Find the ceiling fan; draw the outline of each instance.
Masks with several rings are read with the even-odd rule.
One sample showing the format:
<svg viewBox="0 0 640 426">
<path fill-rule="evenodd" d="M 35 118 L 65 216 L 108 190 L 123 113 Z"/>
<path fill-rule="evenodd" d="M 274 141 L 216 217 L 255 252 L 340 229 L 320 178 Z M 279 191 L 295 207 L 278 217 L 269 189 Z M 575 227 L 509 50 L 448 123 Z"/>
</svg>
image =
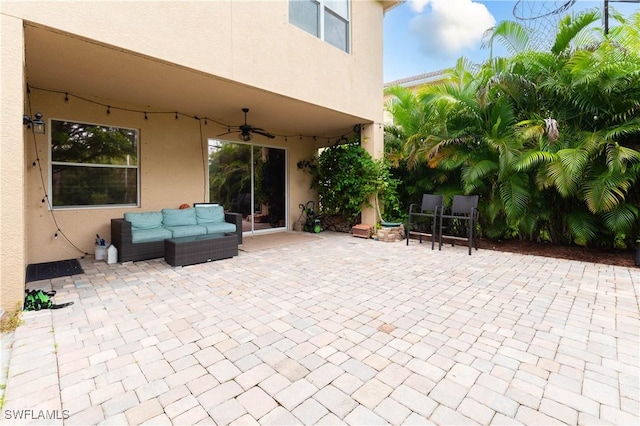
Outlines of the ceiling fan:
<svg viewBox="0 0 640 426">
<path fill-rule="evenodd" d="M 247 123 L 247 113 L 249 112 L 249 108 L 241 108 L 245 116 L 245 121 L 243 125 L 237 126 L 239 134 L 239 139 L 243 141 L 251 141 L 253 133 L 264 136 L 271 139 L 275 138 L 275 136 L 269 133 L 264 129 L 253 126 Z M 218 135 L 218 137 L 222 136 L 227 134 L 236 132 L 236 130 L 229 130 L 228 132 Z"/>
</svg>

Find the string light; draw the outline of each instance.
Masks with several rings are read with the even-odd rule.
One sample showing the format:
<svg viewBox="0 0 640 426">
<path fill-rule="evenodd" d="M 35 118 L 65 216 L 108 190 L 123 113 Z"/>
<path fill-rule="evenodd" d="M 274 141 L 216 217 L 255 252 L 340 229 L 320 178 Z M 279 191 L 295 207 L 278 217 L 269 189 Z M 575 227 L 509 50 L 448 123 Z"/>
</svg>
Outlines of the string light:
<svg viewBox="0 0 640 426">
<path fill-rule="evenodd" d="M 177 120 L 179 115 L 189 116 L 199 121 L 204 119 L 204 124 L 207 125 L 209 120 L 221 126 L 226 126 L 228 130 L 226 131 L 231 132 L 231 127 L 237 127 L 205 117 L 201 119 L 200 117 L 181 113 L 177 111 L 162 111 L 152 112 L 108 105 L 71 93 L 49 89 L 27 86 L 27 93 L 31 93 L 31 89 L 39 90 L 47 92 L 64 94 L 64 102 L 69 104 L 71 96 L 84 101 L 105 107 L 107 115 L 111 115 L 111 108 L 118 110 L 130 112 L 136 112 L 144 114 L 146 120 L 148 120 L 151 114 L 173 114 L 175 119 Z M 305 137 L 313 138 L 314 142 L 318 140 L 317 136 L 314 136 L 298 134 L 300 142 Z M 288 141 L 288 137 L 293 137 L 296 135 L 279 134 L 275 134 L 275 136 L 283 137 L 287 143 Z M 370 125 L 377 124 L 381 128 L 383 128 L 383 123 L 374 122 Z M 327 138 L 329 143 L 332 138 L 336 138 L 338 136 L 331 136 Z M 359 124 L 353 127 L 362 128 L 363 124 Z M 353 133 L 357 133 L 355 130 Z"/>
<path fill-rule="evenodd" d="M 67 237 L 57 224 L 57 220 L 54 211 L 48 199 L 48 195 L 45 191 L 44 197 L 40 200 L 42 204 L 48 203 L 50 207 L 50 213 L 54 222 L 57 226 L 57 230 L 54 234 L 54 239 L 58 240 L 58 236 L 62 236 L 70 245 L 83 254 L 82 258 L 89 254 L 78 247 Z M 56 90 L 33 87 L 34 89 L 46 92 L 64 94 L 64 102 L 69 103 L 71 96 L 89 103 L 106 107 L 106 113 L 110 116 L 112 106 L 73 94 Z M 114 109 L 130 112 L 144 113 L 145 120 L 148 120 L 148 115 L 146 111 L 125 108 L 115 106 Z M 162 112 L 151 112 L 148 114 L 169 114 L 173 112 L 175 119 L 178 119 L 179 111 L 166 111 Z M 226 126 L 229 132 L 231 132 L 231 127 L 237 127 L 211 119 L 215 123 L 221 126 Z M 300 142 L 305 137 L 312 137 L 314 141 L 318 141 L 316 136 L 306 136 L 298 134 Z M 284 138 L 286 143 L 288 140 L 288 136 L 294 137 L 296 135 L 287 135 L 275 134 Z M 34 168 L 41 164 L 38 157 L 32 164 Z M 43 188 L 45 187 L 42 167 L 40 165 L 40 173 L 43 184 Z M 27 84 L 26 91 L 28 95 L 31 93 L 31 86 Z M 197 116 L 191 116 L 196 120 L 202 123 L 201 119 Z M 205 116 L 204 120 L 205 126 L 208 122 L 209 118 Z M 31 101 L 29 95 L 28 99 L 29 105 L 29 109 L 31 109 Z M 370 124 L 377 124 L 382 128 L 382 123 L 375 122 Z M 185 116 L 190 115 L 179 113 Z M 331 137 L 327 138 L 328 143 Z M 344 135 L 340 137 L 346 139 Z M 360 128 L 362 125 L 358 125 Z M 36 143 L 34 138 L 34 144 Z"/>
</svg>

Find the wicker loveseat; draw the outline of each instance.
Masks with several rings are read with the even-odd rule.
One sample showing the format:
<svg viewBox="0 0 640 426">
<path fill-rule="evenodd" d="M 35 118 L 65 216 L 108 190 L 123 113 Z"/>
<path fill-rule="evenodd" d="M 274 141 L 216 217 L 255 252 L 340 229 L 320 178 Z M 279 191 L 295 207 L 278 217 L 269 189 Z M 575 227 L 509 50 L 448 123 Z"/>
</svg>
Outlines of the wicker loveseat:
<svg viewBox="0 0 640 426">
<path fill-rule="evenodd" d="M 192 208 L 184 209 L 163 209 L 158 212 L 145 212 L 125 213 L 123 218 L 111 219 L 111 242 L 118 250 L 119 262 L 136 261 L 164 257 L 164 240 L 174 238 L 211 234 L 230 233 L 236 233 L 238 238 L 238 244 L 242 244 L 242 216 L 238 213 L 224 212 L 222 206 L 206 204 L 199 204 Z"/>
</svg>

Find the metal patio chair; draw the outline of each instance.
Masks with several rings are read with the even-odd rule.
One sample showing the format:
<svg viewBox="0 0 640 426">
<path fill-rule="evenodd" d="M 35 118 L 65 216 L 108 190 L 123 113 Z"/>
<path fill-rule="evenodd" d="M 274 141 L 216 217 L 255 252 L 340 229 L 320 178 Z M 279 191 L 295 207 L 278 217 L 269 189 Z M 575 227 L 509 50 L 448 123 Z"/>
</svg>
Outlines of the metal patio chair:
<svg viewBox="0 0 640 426">
<path fill-rule="evenodd" d="M 476 227 L 478 220 L 478 211 L 477 207 L 479 198 L 476 194 L 472 196 L 454 195 L 451 207 L 448 209 L 444 209 L 440 216 L 439 237 L 439 250 L 441 250 L 443 236 L 452 241 L 452 246 L 459 240 L 468 241 L 469 255 L 472 253 L 472 245 L 478 248 Z M 447 235 L 443 232 L 446 227 Z"/>
<path fill-rule="evenodd" d="M 415 204 L 410 205 L 407 230 L 407 246 L 411 235 L 417 235 L 421 244 L 423 237 L 431 237 L 432 245 L 432 250 L 434 249 L 438 218 L 443 208 L 443 195 L 423 194 L 421 205 Z M 431 228 L 429 231 L 429 224 Z"/>
</svg>

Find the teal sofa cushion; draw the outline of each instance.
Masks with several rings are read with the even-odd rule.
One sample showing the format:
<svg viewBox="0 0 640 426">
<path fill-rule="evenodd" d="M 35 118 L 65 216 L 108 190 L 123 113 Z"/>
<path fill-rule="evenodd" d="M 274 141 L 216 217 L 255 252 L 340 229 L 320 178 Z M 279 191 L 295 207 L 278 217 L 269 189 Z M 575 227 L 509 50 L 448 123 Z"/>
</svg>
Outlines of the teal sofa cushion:
<svg viewBox="0 0 640 426">
<path fill-rule="evenodd" d="M 194 208 L 189 208 L 185 209 L 162 209 L 161 213 L 163 217 L 162 221 L 162 225 L 165 227 L 181 226 L 188 225 L 197 225 L 196 213 Z"/>
<path fill-rule="evenodd" d="M 132 212 L 128 213 L 124 213 L 124 219 L 131 223 L 132 230 L 148 230 L 153 229 L 160 228 L 162 224 L 163 216 L 160 212 Z"/>
<path fill-rule="evenodd" d="M 192 225 L 185 225 L 181 226 L 165 226 L 164 228 L 172 232 L 172 238 L 186 237 L 190 236 L 205 235 L 207 234 L 207 230 L 204 226 Z"/>
<path fill-rule="evenodd" d="M 202 224 L 201 226 L 205 227 L 207 234 L 230 233 L 236 232 L 236 225 L 226 222 L 220 223 L 214 223 Z"/>
<path fill-rule="evenodd" d="M 225 220 L 224 210 L 222 206 L 218 205 L 199 205 L 195 207 L 197 222 L 199 224 L 219 223 L 223 223 Z"/>
<path fill-rule="evenodd" d="M 132 243 L 141 243 L 158 241 L 162 241 L 168 238 L 172 238 L 172 232 L 168 230 L 160 227 L 153 229 L 138 229 L 136 230 L 132 229 Z"/>
</svg>

